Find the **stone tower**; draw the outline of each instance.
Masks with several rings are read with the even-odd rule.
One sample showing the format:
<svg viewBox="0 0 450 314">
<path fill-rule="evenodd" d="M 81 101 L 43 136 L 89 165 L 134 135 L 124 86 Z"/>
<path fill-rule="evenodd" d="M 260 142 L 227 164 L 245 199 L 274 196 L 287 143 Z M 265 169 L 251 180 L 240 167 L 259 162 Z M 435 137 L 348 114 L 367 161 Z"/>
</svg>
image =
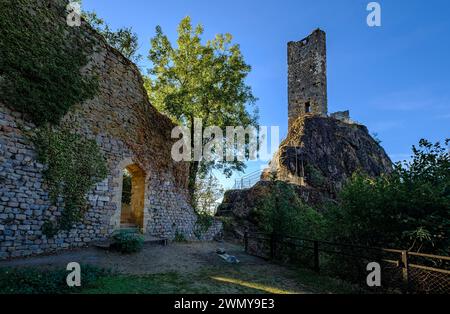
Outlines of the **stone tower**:
<svg viewBox="0 0 450 314">
<path fill-rule="evenodd" d="M 311 113 L 323 116 L 327 116 L 327 87 L 326 64 L 326 35 L 324 31 L 317 29 L 312 34 L 300 41 L 288 43 L 288 119 L 289 129 L 296 118 L 306 113 Z"/>
</svg>

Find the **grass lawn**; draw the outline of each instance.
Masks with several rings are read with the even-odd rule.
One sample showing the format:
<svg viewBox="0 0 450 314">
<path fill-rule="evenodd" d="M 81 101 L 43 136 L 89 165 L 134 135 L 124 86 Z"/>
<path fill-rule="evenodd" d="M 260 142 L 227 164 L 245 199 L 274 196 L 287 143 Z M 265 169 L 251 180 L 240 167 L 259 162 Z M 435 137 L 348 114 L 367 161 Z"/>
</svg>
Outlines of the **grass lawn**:
<svg viewBox="0 0 450 314">
<path fill-rule="evenodd" d="M 91 288 L 86 288 L 79 292 L 89 294 L 108 294 L 112 293 L 127 294 L 193 294 L 216 293 L 220 294 L 263 293 L 289 294 L 294 293 L 353 293 L 358 292 L 354 287 L 343 282 L 335 279 L 318 275 L 308 270 L 301 270 L 294 272 L 295 276 L 288 282 L 274 276 L 253 272 L 246 269 L 229 269 L 205 268 L 198 272 L 186 274 L 174 272 L 141 276 L 119 275 L 109 275 L 99 279 Z M 298 282 L 303 284 L 294 286 L 293 282 Z"/>
<path fill-rule="evenodd" d="M 221 294 L 262 293 L 287 294 L 294 293 L 350 293 L 358 292 L 349 285 L 335 279 L 320 276 L 309 270 L 285 270 L 289 273 L 280 273 L 280 268 L 275 268 L 271 273 L 269 264 L 267 269 L 263 269 L 249 265 L 227 265 L 223 267 L 204 267 L 197 271 L 190 273 L 172 272 L 144 275 L 131 275 L 114 273 L 92 267 L 82 266 L 85 270 L 82 275 L 82 288 L 69 288 L 65 283 L 66 273 L 61 271 L 43 270 L 38 270 L 34 268 L 8 269 L 0 269 L 0 294 L 21 293 L 34 294 L 51 293 L 114 294 L 194 294 L 217 293 Z"/>
</svg>

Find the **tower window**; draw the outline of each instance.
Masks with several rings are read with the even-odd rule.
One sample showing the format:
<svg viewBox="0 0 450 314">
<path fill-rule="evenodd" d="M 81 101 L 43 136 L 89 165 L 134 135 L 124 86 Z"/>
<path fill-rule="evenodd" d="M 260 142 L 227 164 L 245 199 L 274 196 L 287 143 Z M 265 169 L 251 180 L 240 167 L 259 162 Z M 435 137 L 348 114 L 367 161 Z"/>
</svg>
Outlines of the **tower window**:
<svg viewBox="0 0 450 314">
<path fill-rule="evenodd" d="M 310 102 L 306 102 L 305 105 L 305 113 L 309 113 L 311 109 L 310 106 Z"/>
</svg>

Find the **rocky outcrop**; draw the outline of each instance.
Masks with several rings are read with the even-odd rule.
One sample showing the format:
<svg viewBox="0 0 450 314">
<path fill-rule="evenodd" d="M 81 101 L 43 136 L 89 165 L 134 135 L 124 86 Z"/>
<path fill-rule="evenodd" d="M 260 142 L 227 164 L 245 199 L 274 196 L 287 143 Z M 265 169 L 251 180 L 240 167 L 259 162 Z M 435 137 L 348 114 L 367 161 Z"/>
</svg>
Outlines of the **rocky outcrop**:
<svg viewBox="0 0 450 314">
<path fill-rule="evenodd" d="M 279 180 L 296 183 L 301 180 L 303 185 L 315 188 L 334 198 L 345 182 L 355 171 L 360 171 L 374 177 L 392 171 L 392 162 L 378 142 L 370 135 L 367 128 L 363 125 L 352 122 L 348 122 L 329 117 L 322 117 L 315 115 L 305 115 L 297 119 L 289 131 L 287 138 L 283 141 L 271 165 L 271 171 L 276 171 Z"/>
<path fill-rule="evenodd" d="M 274 181 L 259 181 L 256 185 L 249 189 L 235 190 L 230 190 L 225 193 L 224 198 L 218 209 L 217 216 L 221 217 L 227 235 L 231 235 L 236 238 L 242 238 L 245 231 L 258 231 L 257 221 L 255 219 L 254 210 L 265 196 L 270 194 Z M 319 208 L 329 199 L 325 197 L 316 189 L 309 187 L 296 185 L 292 185 L 299 197 L 306 203 Z"/>
<path fill-rule="evenodd" d="M 224 217 L 227 231 L 236 237 L 241 238 L 245 230 L 256 231 L 257 227 L 252 217 L 252 211 L 263 196 L 269 194 L 275 175 L 277 180 L 291 183 L 299 196 L 304 202 L 318 210 L 322 210 L 327 202 L 335 201 L 338 193 L 347 179 L 358 170 L 374 177 L 390 172 L 392 168 L 392 163 L 382 147 L 369 133 L 366 127 L 348 120 L 343 120 L 330 117 L 323 117 L 312 114 L 307 114 L 297 119 L 290 128 L 287 138 L 283 141 L 269 168 L 263 173 L 261 181 L 250 189 L 226 191 L 223 202 L 219 208 L 218 215 Z"/>
</svg>

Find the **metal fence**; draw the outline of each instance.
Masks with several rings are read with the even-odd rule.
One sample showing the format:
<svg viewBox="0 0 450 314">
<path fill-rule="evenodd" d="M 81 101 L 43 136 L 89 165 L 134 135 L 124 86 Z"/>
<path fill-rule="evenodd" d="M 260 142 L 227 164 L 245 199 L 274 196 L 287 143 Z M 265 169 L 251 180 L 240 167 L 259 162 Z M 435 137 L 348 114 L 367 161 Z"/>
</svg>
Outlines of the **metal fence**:
<svg viewBox="0 0 450 314">
<path fill-rule="evenodd" d="M 368 247 L 293 237 L 272 235 L 263 233 L 245 233 L 244 238 L 245 251 L 249 254 L 276 261 L 298 265 L 304 268 L 310 268 L 317 272 L 342 279 L 359 285 L 363 291 L 367 288 L 366 280 L 368 272 L 366 268 L 369 262 L 377 262 L 381 267 L 381 287 L 373 289 L 377 292 L 425 293 L 440 294 L 450 294 L 450 257 L 419 253 L 403 250 Z"/>
<path fill-rule="evenodd" d="M 256 183 L 260 181 L 262 172 L 262 170 L 258 170 L 258 171 L 253 172 L 246 175 L 238 179 L 235 179 L 234 189 L 245 189 L 253 187 Z"/>
</svg>

